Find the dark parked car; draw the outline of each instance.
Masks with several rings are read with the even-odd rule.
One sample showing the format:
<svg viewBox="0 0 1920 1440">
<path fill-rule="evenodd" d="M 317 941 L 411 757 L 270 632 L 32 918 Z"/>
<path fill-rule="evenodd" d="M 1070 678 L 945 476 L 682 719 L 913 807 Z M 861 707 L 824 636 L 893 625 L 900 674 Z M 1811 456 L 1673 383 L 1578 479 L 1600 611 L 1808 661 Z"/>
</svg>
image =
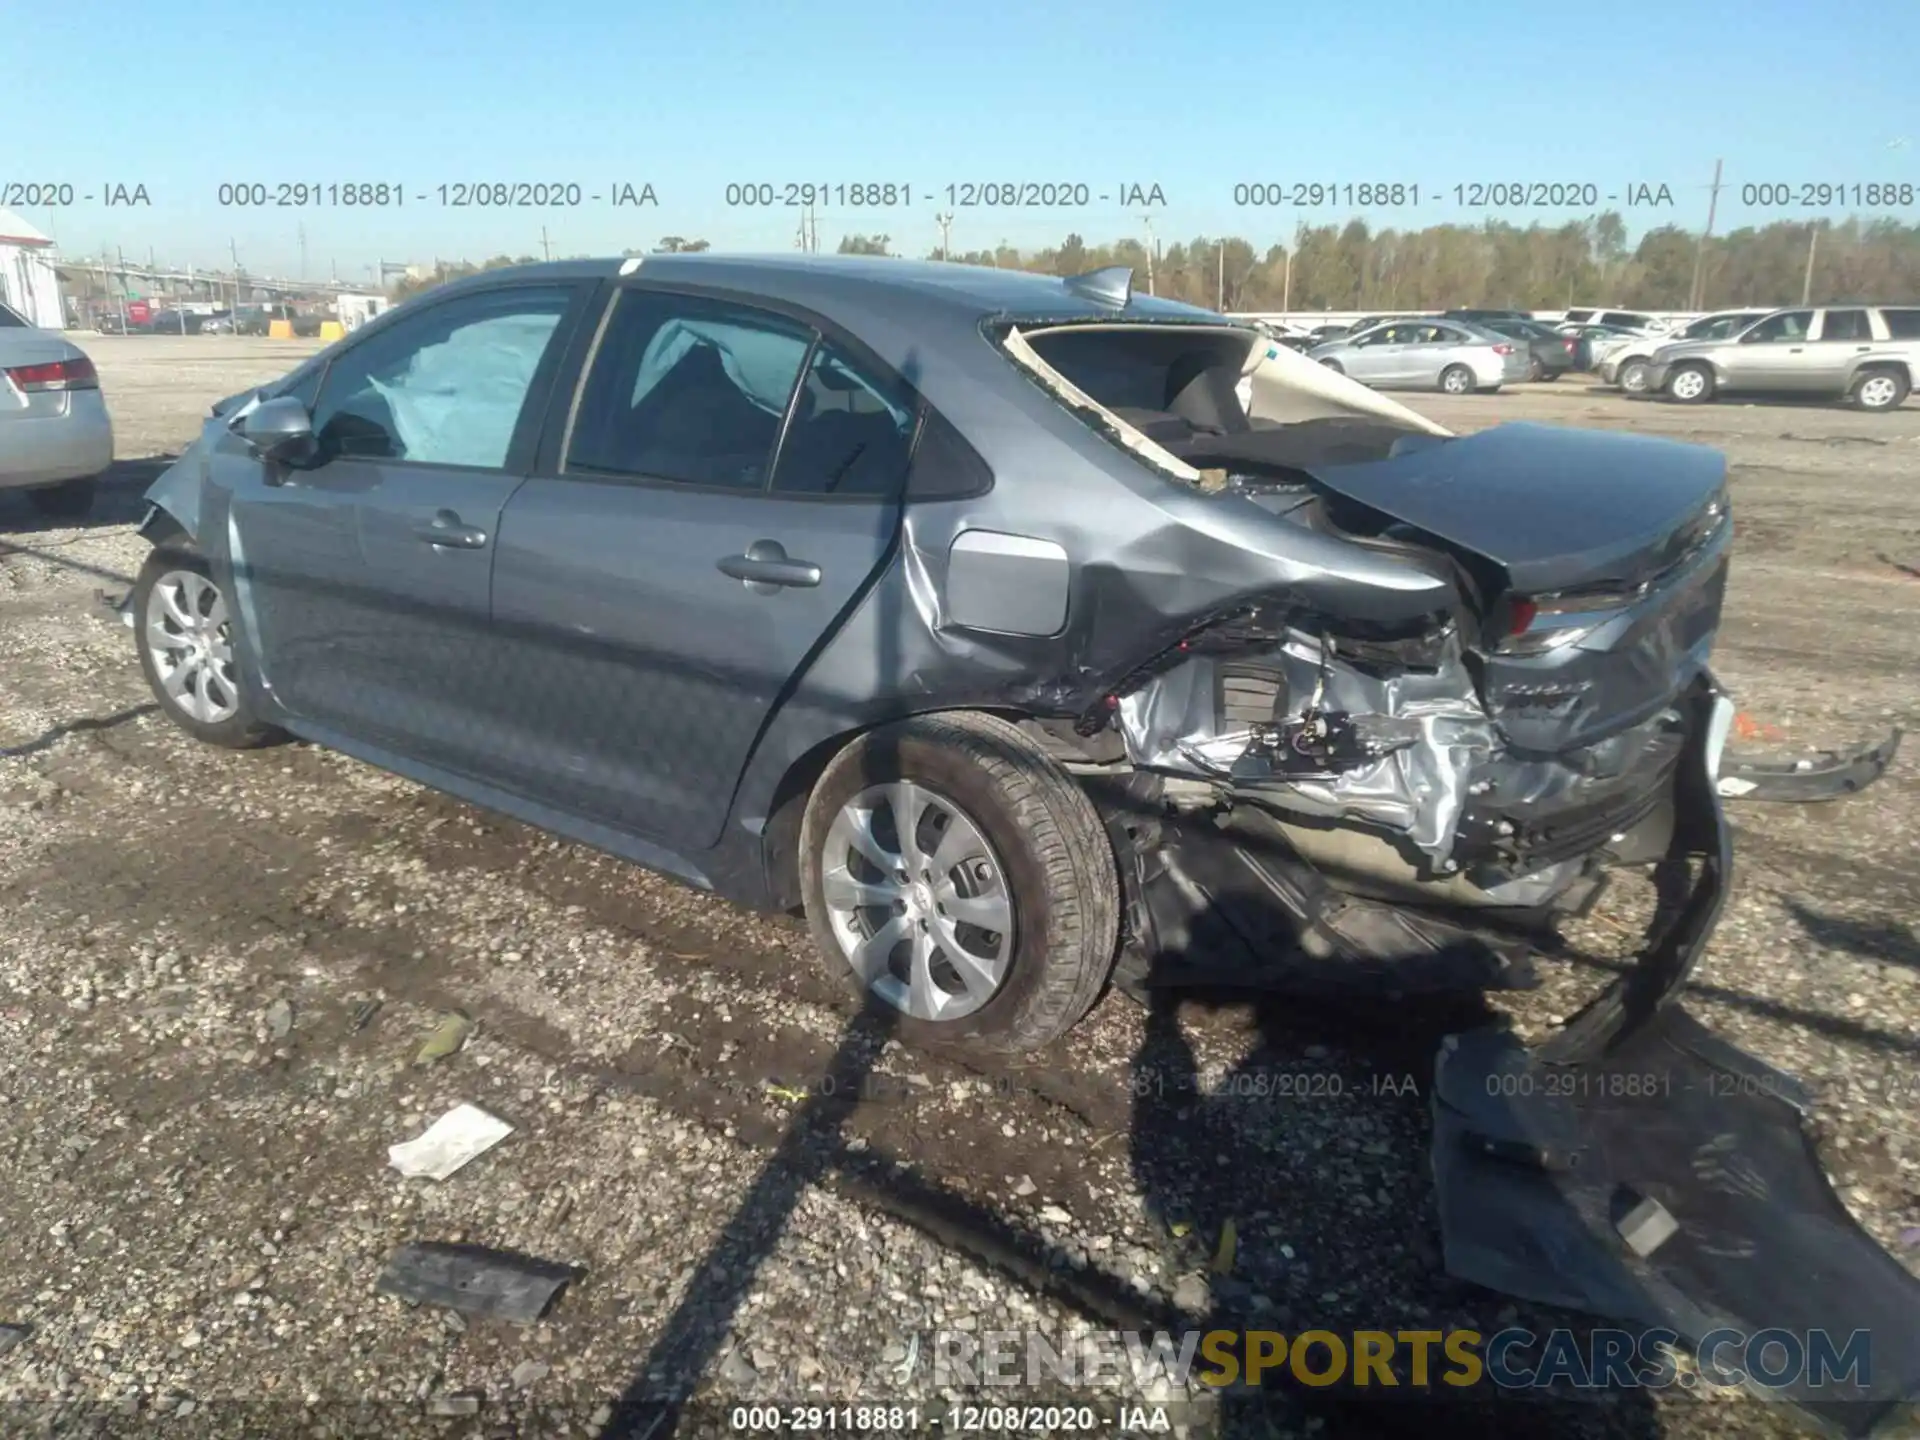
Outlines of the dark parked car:
<svg viewBox="0 0 1920 1440">
<path fill-rule="evenodd" d="M 245 336 L 266 336 L 270 334 L 272 323 L 277 320 L 287 321 L 295 337 L 312 338 L 320 333 L 322 317 L 304 312 L 291 303 L 280 302 L 263 306 L 239 308 L 234 320 L 234 333 Z"/>
<path fill-rule="evenodd" d="M 1445 311 L 1446 317 L 1467 320 L 1483 324 L 1493 321 L 1532 321 L 1531 312 L 1522 310 L 1491 308 L 1465 308 Z"/>
<path fill-rule="evenodd" d="M 1577 338 L 1560 334 L 1550 326 L 1528 319 L 1493 317 L 1480 320 L 1482 326 L 1524 344 L 1528 351 L 1528 380 L 1535 382 L 1554 379 L 1584 366 L 1580 362 L 1580 343 Z"/>
<path fill-rule="evenodd" d="M 1774 1323 L 1778 1275 L 1796 1276 L 1794 1323 L 1848 1335 L 1861 1315 L 1911 1315 L 1919 1285 L 1832 1204 L 1817 1223 L 1793 1209 L 1823 1181 L 1754 1060 L 1712 1037 L 1673 1000 L 1712 930 L 1727 890 L 1731 842 L 1719 799 L 1732 706 L 1709 671 L 1731 540 L 1725 460 L 1714 450 L 1647 437 L 1512 423 L 1460 437 L 1221 316 L 1133 293 L 1125 270 L 1068 279 L 889 258 L 653 256 L 501 269 L 437 288 L 377 318 L 264 390 L 227 399 L 150 493 L 149 556 L 129 602 L 140 661 L 165 713 L 197 738 L 244 749 L 291 732 L 754 906 L 805 909 L 822 963 L 907 1037 L 1028 1050 L 1065 1033 L 1104 990 L 1344 971 L 1401 988 L 1525 986 L 1546 962 L 1528 944 L 1623 866 L 1660 867 L 1668 900 L 1637 961 L 1536 1051 L 1501 1030 L 1452 1037 L 1435 1072 L 1435 1172 L 1446 1259 L 1464 1277 L 1610 1313 L 1628 1291 L 1681 1334 Z M 1738 1225 L 1738 1244 L 1675 1243 L 1659 1218 Z M 1849 786 L 1892 751 L 1850 761 Z M 1623 1210 L 1629 1180 L 1652 1198 Z"/>
</svg>

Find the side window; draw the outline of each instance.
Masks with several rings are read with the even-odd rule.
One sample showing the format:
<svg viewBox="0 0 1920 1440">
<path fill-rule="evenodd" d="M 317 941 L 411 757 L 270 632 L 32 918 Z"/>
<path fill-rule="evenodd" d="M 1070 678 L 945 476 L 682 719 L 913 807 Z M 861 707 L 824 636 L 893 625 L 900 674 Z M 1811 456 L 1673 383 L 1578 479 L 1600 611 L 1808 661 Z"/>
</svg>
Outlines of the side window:
<svg viewBox="0 0 1920 1440">
<path fill-rule="evenodd" d="M 1776 313 L 1755 326 L 1742 337 L 1743 343 L 1786 343 L 1803 341 L 1808 333 L 1812 315 L 1811 310 Z"/>
<path fill-rule="evenodd" d="M 621 294 L 601 340 L 579 402 L 565 460 L 566 469 L 753 490 L 764 489 L 782 425 L 813 340 L 811 329 L 772 313 L 714 300 L 631 288 Z"/>
<path fill-rule="evenodd" d="M 1897 340 L 1920 340 L 1920 309 L 1888 309 L 1881 312 L 1891 338 Z"/>
<path fill-rule="evenodd" d="M 536 371 L 573 296 L 573 287 L 548 285 L 486 291 L 437 304 L 341 353 L 329 366 L 312 410 L 322 459 L 359 457 L 488 468 L 503 467 Z"/>
<path fill-rule="evenodd" d="M 902 386 L 880 382 L 824 341 L 815 348 L 799 388 L 787 434 L 775 466 L 771 488 L 780 493 L 890 497 L 899 494 L 911 456 L 917 409 L 915 397 Z"/>
<path fill-rule="evenodd" d="M 1873 338 L 1869 318 L 1866 311 L 1858 309 L 1848 310 L 1830 310 L 1825 313 L 1821 336 L 1822 341 L 1869 341 Z"/>
</svg>

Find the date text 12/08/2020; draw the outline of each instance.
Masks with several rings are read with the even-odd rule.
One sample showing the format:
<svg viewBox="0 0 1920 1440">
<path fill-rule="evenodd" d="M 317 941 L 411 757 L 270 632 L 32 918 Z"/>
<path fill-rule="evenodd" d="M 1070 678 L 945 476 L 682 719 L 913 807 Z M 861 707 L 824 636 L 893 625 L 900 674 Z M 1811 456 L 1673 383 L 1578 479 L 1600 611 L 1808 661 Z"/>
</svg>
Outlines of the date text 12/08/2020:
<svg viewBox="0 0 1920 1440">
<path fill-rule="evenodd" d="M 596 204 L 627 208 L 658 208 L 661 199 L 650 182 L 618 180 L 589 184 L 567 180 L 539 181 L 467 181 L 439 183 L 428 187 L 411 187 L 396 181 L 317 181 L 231 182 L 219 185 L 214 199 L 222 208 L 334 208 L 373 209 L 402 208 L 409 203 L 455 209 L 564 209 Z"/>
<path fill-rule="evenodd" d="M 866 209 L 908 208 L 918 203 L 941 204 L 955 208 L 1068 209 L 1103 205 L 1123 207 L 1165 206 L 1168 194 L 1158 182 L 1126 181 L 1103 184 L 1077 180 L 995 180 L 949 183 L 932 187 L 895 179 L 890 180 L 740 181 L 725 184 L 722 200 L 728 208 L 797 208 L 820 207 Z"/>
<path fill-rule="evenodd" d="M 1405 207 L 1448 203 L 1472 209 L 1545 209 L 1616 204 L 1631 208 L 1669 208 L 1676 204 L 1672 187 L 1663 183 L 1636 182 L 1606 186 L 1594 181 L 1476 181 L 1441 186 L 1407 181 L 1266 180 L 1237 182 L 1231 189 L 1232 204 L 1242 208 Z"/>
</svg>

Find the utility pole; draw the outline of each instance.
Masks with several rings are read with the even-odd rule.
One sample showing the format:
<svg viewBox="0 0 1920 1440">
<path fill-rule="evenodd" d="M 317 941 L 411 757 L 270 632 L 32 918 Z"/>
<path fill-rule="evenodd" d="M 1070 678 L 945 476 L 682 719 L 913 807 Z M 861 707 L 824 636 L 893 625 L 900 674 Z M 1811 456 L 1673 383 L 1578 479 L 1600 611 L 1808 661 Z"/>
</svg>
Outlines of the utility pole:
<svg viewBox="0 0 1920 1440">
<path fill-rule="evenodd" d="M 1704 264 L 1707 245 L 1711 236 L 1717 210 L 1717 198 L 1722 186 L 1721 181 L 1723 160 L 1716 159 L 1714 176 L 1710 192 L 1709 212 L 1696 252 L 1696 257 L 1689 297 L 1689 308 L 1697 312 L 1703 305 Z"/>
<path fill-rule="evenodd" d="M 1290 296 L 1291 292 L 1291 272 L 1293 261 L 1293 249 L 1289 246 L 1284 252 L 1283 287 L 1283 312 L 1291 314 Z"/>
<path fill-rule="evenodd" d="M 1809 233 L 1809 241 L 1801 301 L 1802 307 L 1810 304 L 1811 290 L 1819 230 L 1819 221 L 1810 222 Z"/>
<path fill-rule="evenodd" d="M 299 276 L 303 284 L 306 280 L 308 269 L 308 261 L 307 240 L 303 222 L 297 226 L 297 235 L 300 259 Z"/>
<path fill-rule="evenodd" d="M 543 253 L 543 258 L 549 262 L 551 259 L 551 248 L 547 228 L 543 225 L 541 233 L 541 241 Z"/>
<path fill-rule="evenodd" d="M 951 212 L 945 212 L 936 215 L 935 219 L 941 233 L 940 256 L 941 261 L 947 261 L 951 259 L 950 244 L 950 232 L 953 216 Z"/>
<path fill-rule="evenodd" d="M 1147 272 L 1149 295 L 1156 295 L 1154 266 L 1156 243 L 1150 214 L 1143 214 L 1141 218 L 1145 227 L 1148 239 L 1146 250 L 1147 258 Z"/>
<path fill-rule="evenodd" d="M 1224 311 L 1224 240 L 1220 240 L 1218 248 L 1217 288 L 1217 296 L 1216 311 Z"/>
</svg>

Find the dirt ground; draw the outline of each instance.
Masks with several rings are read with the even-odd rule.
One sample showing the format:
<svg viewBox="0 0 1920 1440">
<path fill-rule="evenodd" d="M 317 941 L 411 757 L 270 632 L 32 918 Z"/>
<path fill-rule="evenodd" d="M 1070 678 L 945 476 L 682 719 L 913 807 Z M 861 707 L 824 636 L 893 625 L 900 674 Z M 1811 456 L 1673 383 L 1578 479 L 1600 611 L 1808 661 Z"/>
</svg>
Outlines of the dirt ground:
<svg viewBox="0 0 1920 1440">
<path fill-rule="evenodd" d="M 195 745 L 153 712 L 127 633 L 95 599 L 124 591 L 142 561 L 138 493 L 218 397 L 283 372 L 307 344 L 209 337 L 89 339 L 117 425 L 119 464 L 92 522 L 55 527 L 0 493 L 0 1328 L 0 1428 L 167 1425 L 159 1433 L 450 1433 L 478 1423 L 549 1434 L 649 1434 L 651 1398 L 695 1387 L 677 1433 L 722 1433 L 735 1399 L 883 1402 L 931 1392 L 899 1378 L 926 1331 L 1028 1329 L 1062 1338 L 1203 1314 L 1286 1331 L 1584 1324 L 1448 1280 L 1440 1269 L 1425 1143 L 1431 1057 L 1457 1006 L 1191 1002 L 1181 1028 L 1210 1096 L 1169 1089 L 1134 1005 L 1111 996 L 1066 1044 L 1031 1063 L 1000 1067 L 914 1053 L 854 1025 L 797 923 L 752 914 L 301 744 L 236 755 Z M 1868 739 L 1920 710 L 1920 404 L 1881 418 L 1822 407 L 1634 403 L 1576 381 L 1415 405 L 1459 429 L 1516 419 L 1621 428 L 1703 442 L 1729 454 L 1739 538 L 1718 669 L 1743 701 L 1746 745 L 1803 748 Z M 1737 806 L 1737 887 L 1688 1003 L 1709 1025 L 1820 1089 L 1820 1148 L 1840 1196 L 1884 1245 L 1920 1223 L 1919 768 L 1905 755 L 1874 790 L 1832 806 Z M 1361 1410 L 1328 1392 L 1295 1389 L 1257 1421 L 1176 1409 L 1181 1423 L 1236 1434 L 1686 1436 L 1794 1433 L 1784 1411 L 1755 1401 L 1614 1394 L 1561 1406 L 1475 1397 Z M 484 1243 L 579 1267 L 548 1319 L 524 1329 L 376 1294 L 386 1256 L 411 1239 Z M 444 1182 L 400 1179 L 385 1151 L 464 1099 L 514 1124 L 503 1144 Z M 1524 1026 L 1548 1025 L 1598 982 L 1571 962 L 1543 990 L 1503 1000 Z M 456 1007 L 477 1022 L 463 1050 L 423 1067 L 414 1057 L 441 1014 Z M 1628 923 L 1603 907 L 1578 939 L 1601 951 Z M 1207 1269 L 1230 1217 L 1238 1250 L 1226 1275 Z M 1032 1399 L 964 1384 L 954 1394 Z M 478 1401 L 476 1421 L 437 1418 Z"/>
</svg>

